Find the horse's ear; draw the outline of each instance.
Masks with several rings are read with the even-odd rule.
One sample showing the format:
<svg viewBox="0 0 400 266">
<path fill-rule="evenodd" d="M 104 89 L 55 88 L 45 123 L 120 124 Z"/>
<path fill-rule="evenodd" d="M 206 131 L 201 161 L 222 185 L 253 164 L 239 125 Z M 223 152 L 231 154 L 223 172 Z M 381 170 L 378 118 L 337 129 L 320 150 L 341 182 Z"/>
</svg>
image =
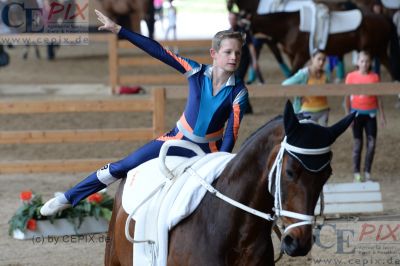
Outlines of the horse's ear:
<svg viewBox="0 0 400 266">
<path fill-rule="evenodd" d="M 336 139 L 338 137 L 345 131 L 352 122 L 353 121 L 356 114 L 356 112 L 353 112 L 345 117 L 335 124 L 328 128 L 328 129 L 331 133 L 332 137 L 331 143 L 333 143 Z"/>
<path fill-rule="evenodd" d="M 284 112 L 284 126 L 286 135 L 288 135 L 293 132 L 298 128 L 299 124 L 299 122 L 294 111 L 292 104 L 290 100 L 289 99 L 286 103 L 286 104 Z"/>
</svg>

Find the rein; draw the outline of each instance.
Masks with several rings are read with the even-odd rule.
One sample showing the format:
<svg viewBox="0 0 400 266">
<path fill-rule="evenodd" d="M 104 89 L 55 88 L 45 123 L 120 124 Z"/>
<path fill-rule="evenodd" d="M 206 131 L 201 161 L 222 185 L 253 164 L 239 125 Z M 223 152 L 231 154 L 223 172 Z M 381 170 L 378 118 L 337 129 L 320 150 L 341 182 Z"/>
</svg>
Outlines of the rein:
<svg viewBox="0 0 400 266">
<path fill-rule="evenodd" d="M 188 167 L 187 171 L 193 176 L 197 177 L 198 180 L 203 187 L 209 192 L 224 201 L 232 205 L 249 213 L 269 221 L 273 221 L 276 219 L 270 215 L 270 214 L 259 211 L 247 206 L 228 197 L 221 193 L 211 185 L 204 180 L 197 172 L 190 167 Z"/>
</svg>

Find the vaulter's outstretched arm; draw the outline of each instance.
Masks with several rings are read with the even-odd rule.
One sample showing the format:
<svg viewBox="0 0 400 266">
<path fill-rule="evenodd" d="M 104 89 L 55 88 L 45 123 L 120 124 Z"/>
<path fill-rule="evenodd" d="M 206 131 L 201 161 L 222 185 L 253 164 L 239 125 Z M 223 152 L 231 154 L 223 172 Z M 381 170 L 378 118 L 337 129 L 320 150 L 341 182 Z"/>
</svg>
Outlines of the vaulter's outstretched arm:
<svg viewBox="0 0 400 266">
<path fill-rule="evenodd" d="M 117 34 L 121 37 L 128 40 L 133 44 L 141 49 L 146 52 L 153 57 L 167 64 L 182 73 L 186 73 L 199 66 L 197 62 L 178 56 L 170 51 L 161 46 L 158 42 L 154 40 L 137 33 L 128 30 L 123 28 L 104 15 L 99 11 L 95 10 L 99 21 L 105 25 L 99 27 L 99 30 L 107 30 Z"/>
</svg>

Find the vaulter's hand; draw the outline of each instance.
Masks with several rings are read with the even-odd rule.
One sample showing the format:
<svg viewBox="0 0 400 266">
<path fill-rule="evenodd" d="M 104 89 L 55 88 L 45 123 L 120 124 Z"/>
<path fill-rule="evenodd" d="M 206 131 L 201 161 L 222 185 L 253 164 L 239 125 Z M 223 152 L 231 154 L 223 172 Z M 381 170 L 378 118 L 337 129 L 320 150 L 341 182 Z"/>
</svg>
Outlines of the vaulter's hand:
<svg viewBox="0 0 400 266">
<path fill-rule="evenodd" d="M 95 12 L 99 21 L 104 24 L 97 29 L 100 30 L 107 30 L 112 32 L 118 34 L 121 28 L 121 26 L 112 21 L 112 20 L 103 14 L 99 11 L 95 9 Z"/>
</svg>

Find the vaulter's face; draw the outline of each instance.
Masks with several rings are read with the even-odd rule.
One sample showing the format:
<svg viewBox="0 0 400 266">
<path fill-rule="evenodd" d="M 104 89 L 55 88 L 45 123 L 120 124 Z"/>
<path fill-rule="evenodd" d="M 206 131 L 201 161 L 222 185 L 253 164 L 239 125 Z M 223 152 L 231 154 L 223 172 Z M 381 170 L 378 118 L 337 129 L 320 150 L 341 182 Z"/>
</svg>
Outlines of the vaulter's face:
<svg viewBox="0 0 400 266">
<path fill-rule="evenodd" d="M 240 41 L 233 39 L 225 39 L 221 41 L 220 49 L 217 51 L 211 48 L 211 55 L 214 61 L 213 65 L 223 69 L 228 72 L 234 72 L 238 68 L 240 61 L 241 53 L 242 49 Z"/>
</svg>

